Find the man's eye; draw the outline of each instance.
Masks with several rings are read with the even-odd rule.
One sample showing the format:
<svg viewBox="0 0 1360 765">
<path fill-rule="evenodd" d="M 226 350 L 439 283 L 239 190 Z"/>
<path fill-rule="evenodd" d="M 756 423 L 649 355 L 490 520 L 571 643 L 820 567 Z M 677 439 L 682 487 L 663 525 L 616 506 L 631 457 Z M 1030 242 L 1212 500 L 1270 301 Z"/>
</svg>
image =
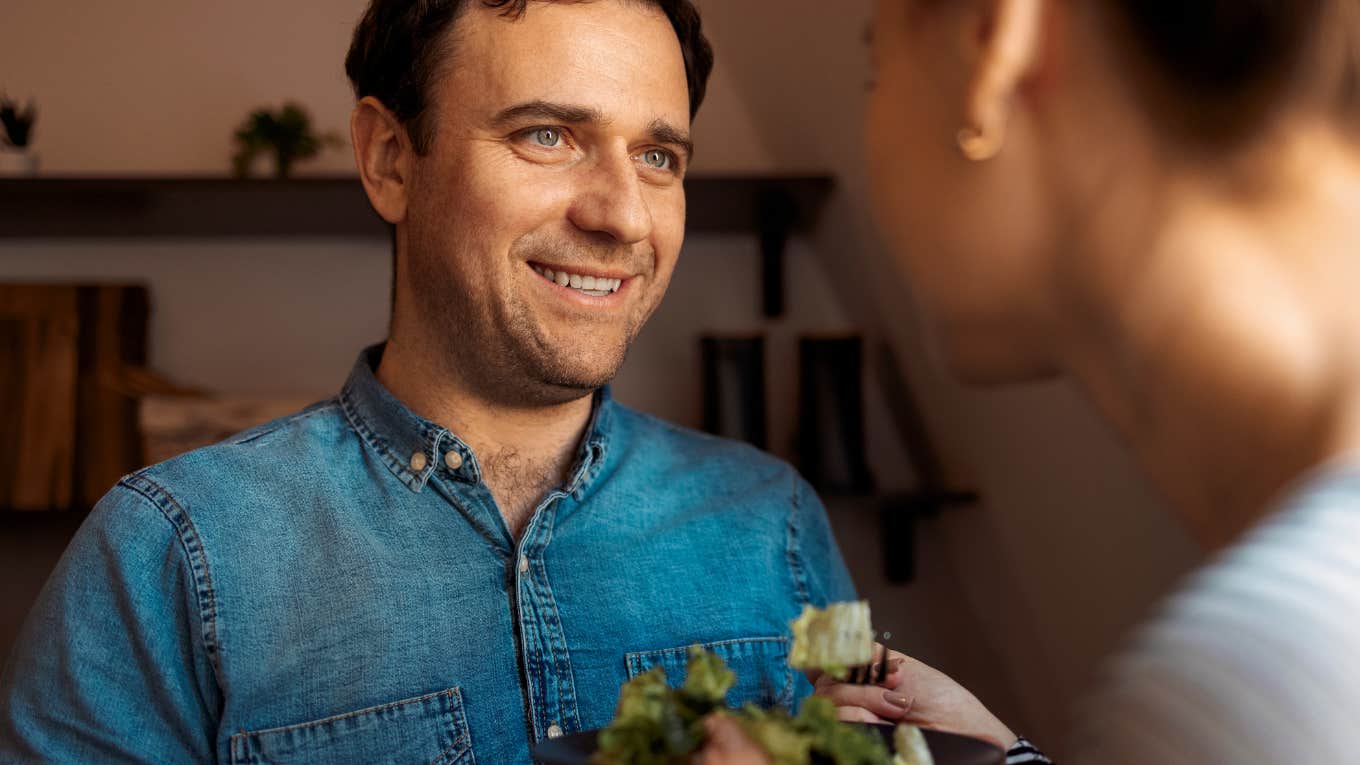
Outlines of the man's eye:
<svg viewBox="0 0 1360 765">
<path fill-rule="evenodd" d="M 530 138 L 536 144 L 548 148 L 555 148 L 561 144 L 562 138 L 560 131 L 553 128 L 540 128 L 533 130 L 530 134 Z"/>
<path fill-rule="evenodd" d="M 664 170 L 670 169 L 671 165 L 671 158 L 668 152 L 655 149 L 644 152 L 642 156 L 643 162 L 652 168 Z"/>
</svg>

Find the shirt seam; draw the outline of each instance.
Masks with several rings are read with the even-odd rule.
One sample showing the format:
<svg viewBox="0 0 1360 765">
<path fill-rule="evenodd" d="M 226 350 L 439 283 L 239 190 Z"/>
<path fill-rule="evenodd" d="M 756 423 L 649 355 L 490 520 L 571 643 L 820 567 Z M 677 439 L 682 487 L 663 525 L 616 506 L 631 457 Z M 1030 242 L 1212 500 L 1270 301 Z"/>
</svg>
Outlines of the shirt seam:
<svg viewBox="0 0 1360 765">
<path fill-rule="evenodd" d="M 458 686 L 412 698 L 396 701 L 338 714 L 306 722 L 264 729 L 241 731 L 231 735 L 231 740 L 243 739 L 288 733 L 304 729 L 322 726 L 361 716 L 375 714 L 394 709 L 423 703 L 441 697 L 448 697 L 450 705 L 461 704 Z M 457 741 L 461 742 L 461 735 Z"/>
<path fill-rule="evenodd" d="M 787 540 L 786 559 L 799 601 L 800 605 L 805 606 L 811 603 L 808 585 L 806 579 L 806 569 L 800 553 L 798 519 L 801 509 L 801 494 L 795 477 L 793 484 L 793 491 L 791 497 L 786 533 Z"/>
<path fill-rule="evenodd" d="M 541 602 L 535 610 L 538 617 L 548 629 L 548 642 L 553 648 L 552 670 L 557 674 L 554 684 L 557 698 L 557 706 L 563 717 L 569 714 L 571 719 L 558 719 L 559 724 L 568 724 L 578 730 L 580 725 L 574 681 L 574 670 L 551 586 L 547 579 L 546 565 L 542 565 L 539 572 L 541 581 L 530 582 Z"/>
<path fill-rule="evenodd" d="M 203 648 L 220 690 L 226 688 L 225 675 L 222 665 L 222 650 L 217 634 L 215 592 L 202 538 L 181 505 L 165 487 L 143 474 L 133 474 L 119 483 L 149 501 L 174 529 L 194 586 L 203 638 Z M 162 498 L 173 507 L 166 507 Z M 201 566 L 201 577 L 198 570 Z"/>
<path fill-rule="evenodd" d="M 286 427 L 302 420 L 327 413 L 331 410 L 338 408 L 338 401 L 333 398 L 318 402 L 302 410 L 278 419 L 264 427 L 250 430 L 229 439 L 225 442 L 234 445 L 244 445 L 273 434 Z"/>
<path fill-rule="evenodd" d="M 424 485 L 419 476 L 406 472 L 406 467 L 397 457 L 389 441 L 373 428 L 369 427 L 367 421 L 358 410 L 355 403 L 351 401 L 346 389 L 337 399 L 341 410 L 351 427 L 359 436 L 361 441 L 376 454 L 378 458 L 408 490 L 419 493 L 419 487 Z"/>
<path fill-rule="evenodd" d="M 666 655 L 687 653 L 695 644 L 708 649 L 712 649 L 730 646 L 776 644 L 787 647 L 790 642 L 789 638 L 777 636 L 756 636 L 758 637 L 735 638 L 713 641 L 695 643 L 688 645 L 642 651 L 626 652 L 626 659 L 636 658 L 640 660 Z"/>
</svg>

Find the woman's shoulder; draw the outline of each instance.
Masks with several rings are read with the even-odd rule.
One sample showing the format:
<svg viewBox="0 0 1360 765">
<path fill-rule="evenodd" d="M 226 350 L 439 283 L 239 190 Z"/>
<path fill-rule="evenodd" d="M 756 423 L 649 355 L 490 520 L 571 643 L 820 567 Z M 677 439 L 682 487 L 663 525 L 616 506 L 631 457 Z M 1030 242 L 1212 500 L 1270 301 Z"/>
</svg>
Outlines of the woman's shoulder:
<svg viewBox="0 0 1360 765">
<path fill-rule="evenodd" d="M 1104 674 L 1099 689 L 1084 709 L 1072 748 L 1079 761 L 1238 762 L 1342 762 L 1354 755 L 1354 710 L 1360 707 L 1360 549 L 1360 468 L 1333 468 L 1314 475 L 1295 488 L 1277 511 L 1187 581 Z"/>
</svg>

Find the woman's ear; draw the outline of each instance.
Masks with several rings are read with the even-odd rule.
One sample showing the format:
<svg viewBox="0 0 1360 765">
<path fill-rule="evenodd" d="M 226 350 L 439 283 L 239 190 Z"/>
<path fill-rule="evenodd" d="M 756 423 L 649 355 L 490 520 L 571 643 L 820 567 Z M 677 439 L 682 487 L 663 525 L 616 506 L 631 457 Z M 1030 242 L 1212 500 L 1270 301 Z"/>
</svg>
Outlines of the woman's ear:
<svg viewBox="0 0 1360 765">
<path fill-rule="evenodd" d="M 977 4 L 979 12 L 969 23 L 967 31 L 973 69 L 965 99 L 963 121 L 958 137 L 959 148 L 969 159 L 984 160 L 996 155 L 1005 144 L 1007 127 L 1016 95 L 1029 77 L 1038 71 L 1043 58 L 1044 18 L 1050 0 L 986 0 Z"/>
<path fill-rule="evenodd" d="M 383 104 L 371 95 L 359 100 L 351 115 L 350 129 L 359 174 L 371 203 L 379 215 L 387 222 L 394 225 L 404 220 L 407 208 L 407 193 L 414 152 L 405 128 Z"/>
</svg>

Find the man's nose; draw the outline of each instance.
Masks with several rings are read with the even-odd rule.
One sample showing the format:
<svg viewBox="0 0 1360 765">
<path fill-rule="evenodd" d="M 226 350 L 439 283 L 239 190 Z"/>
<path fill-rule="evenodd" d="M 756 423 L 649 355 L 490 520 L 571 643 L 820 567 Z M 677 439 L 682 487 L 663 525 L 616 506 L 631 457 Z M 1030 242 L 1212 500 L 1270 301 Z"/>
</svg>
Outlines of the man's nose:
<svg viewBox="0 0 1360 765">
<path fill-rule="evenodd" d="M 634 161 L 625 151 L 611 154 L 585 171 L 586 175 L 581 181 L 578 194 L 570 209 L 569 218 L 576 227 L 587 232 L 606 234 L 621 244 L 634 244 L 648 239 L 653 229 L 653 220 Z"/>
</svg>

